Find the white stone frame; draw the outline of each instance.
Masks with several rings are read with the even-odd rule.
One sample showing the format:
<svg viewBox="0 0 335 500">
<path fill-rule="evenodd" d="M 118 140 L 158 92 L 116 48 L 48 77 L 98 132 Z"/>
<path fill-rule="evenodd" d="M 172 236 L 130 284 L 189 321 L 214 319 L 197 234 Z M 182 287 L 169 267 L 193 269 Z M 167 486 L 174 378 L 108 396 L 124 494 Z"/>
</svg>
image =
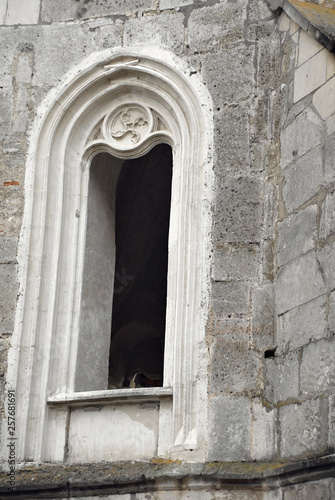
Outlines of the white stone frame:
<svg viewBox="0 0 335 500">
<path fill-rule="evenodd" d="M 205 333 L 209 304 L 211 246 L 210 241 L 212 181 L 212 109 L 210 96 L 198 76 L 176 57 L 161 49 L 151 47 L 146 50 L 116 50 L 93 55 L 68 76 L 64 84 L 50 94 L 39 110 L 39 117 L 30 138 L 31 147 L 27 164 L 25 211 L 20 243 L 19 257 L 21 290 L 17 310 L 15 331 L 9 356 L 7 390 L 16 389 L 17 399 L 18 461 L 64 461 L 66 411 L 71 405 L 110 404 L 132 399 L 160 401 L 158 453 L 185 459 L 203 459 L 206 451 L 207 399 L 207 353 Z M 106 151 L 118 158 L 135 158 L 143 155 L 155 145 L 162 142 L 170 144 L 173 152 L 173 174 L 170 225 L 164 387 L 146 390 L 93 391 L 75 394 L 74 387 L 86 222 L 86 202 L 89 166 L 94 155 Z M 162 124 L 131 148 L 117 148 L 110 138 L 100 136 L 98 130 L 104 117 L 122 104 L 129 103 L 146 106 L 162 119 Z M 65 411 L 58 412 L 56 418 L 52 411 L 57 406 Z"/>
</svg>

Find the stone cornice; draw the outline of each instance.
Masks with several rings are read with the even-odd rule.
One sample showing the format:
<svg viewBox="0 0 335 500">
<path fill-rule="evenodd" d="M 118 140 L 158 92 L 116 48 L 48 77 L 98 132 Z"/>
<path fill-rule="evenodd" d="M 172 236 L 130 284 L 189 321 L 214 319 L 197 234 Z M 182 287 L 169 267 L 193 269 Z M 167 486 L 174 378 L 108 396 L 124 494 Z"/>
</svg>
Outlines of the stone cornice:
<svg viewBox="0 0 335 500">
<path fill-rule="evenodd" d="M 280 9 L 284 11 L 295 22 L 328 50 L 331 52 L 335 53 L 335 6 L 333 7 L 297 0 L 267 0 L 272 10 L 276 11 Z"/>
<path fill-rule="evenodd" d="M 334 477 L 335 471 L 335 455 L 330 455 L 318 458 L 307 459 L 292 463 L 276 462 L 221 462 L 191 463 L 174 460 L 159 458 L 144 462 L 125 461 L 121 462 L 67 465 L 50 465 L 46 464 L 26 466 L 16 469 L 16 491 L 8 491 L 8 477 L 6 472 L 0 473 L 0 486 L 1 498 L 6 499 L 26 498 L 24 499 L 84 497 L 88 496 L 148 492 L 167 489 L 171 491 L 188 490 L 196 490 L 203 487 L 217 489 L 224 489 L 229 487 L 246 488 L 250 491 L 263 491 L 277 489 L 288 485 Z"/>
</svg>

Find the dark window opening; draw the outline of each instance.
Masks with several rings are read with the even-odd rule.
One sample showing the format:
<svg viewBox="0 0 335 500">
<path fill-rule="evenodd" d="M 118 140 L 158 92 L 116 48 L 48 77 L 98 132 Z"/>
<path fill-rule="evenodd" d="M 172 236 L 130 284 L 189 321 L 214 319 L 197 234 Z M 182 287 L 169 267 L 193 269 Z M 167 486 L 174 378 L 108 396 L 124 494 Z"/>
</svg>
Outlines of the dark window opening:
<svg viewBox="0 0 335 500">
<path fill-rule="evenodd" d="M 120 173 L 116 189 L 115 226 L 115 237 L 116 249 L 111 341 L 109 368 L 109 388 L 163 386 L 164 346 L 167 288 L 168 242 L 171 195 L 172 167 L 172 152 L 170 146 L 161 143 L 143 157 L 125 162 Z"/>
</svg>

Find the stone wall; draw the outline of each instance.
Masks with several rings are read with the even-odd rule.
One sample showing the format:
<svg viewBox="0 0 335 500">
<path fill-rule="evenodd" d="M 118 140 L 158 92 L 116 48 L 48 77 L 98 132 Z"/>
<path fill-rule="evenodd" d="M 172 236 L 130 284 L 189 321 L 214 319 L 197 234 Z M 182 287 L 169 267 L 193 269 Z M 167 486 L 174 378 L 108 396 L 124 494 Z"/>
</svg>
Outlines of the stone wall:
<svg viewBox="0 0 335 500">
<path fill-rule="evenodd" d="M 334 279 L 334 251 L 333 247 L 334 235 L 333 208 L 335 172 L 334 135 L 335 100 L 334 93 L 334 56 L 283 14 L 280 21 L 280 27 L 285 37 L 292 39 L 295 44 L 294 68 L 291 79 L 287 83 L 287 89 L 289 106 L 285 114 L 281 136 L 281 162 L 279 214 L 276 241 L 278 273 L 276 288 L 276 312 L 278 316 L 277 347 L 275 358 L 266 360 L 268 383 L 265 396 L 278 407 L 279 441 L 279 454 L 286 458 L 333 452 L 334 448 L 334 326 Z"/>
<path fill-rule="evenodd" d="M 30 0 L 19 6 L 17 0 L 0 0 L 0 20 L 2 24 L 0 106 L 1 112 L 0 143 L 0 389 L 4 388 L 7 353 L 13 331 L 17 296 L 24 292 L 20 287 L 21 266 L 17 271 L 17 247 L 20 236 L 24 203 L 24 178 L 30 131 L 38 113 L 38 106 L 51 89 L 63 81 L 66 73 L 90 54 L 107 48 L 161 46 L 183 59 L 207 86 L 213 99 L 214 129 L 213 263 L 211 301 L 207 328 L 208 368 L 208 459 L 214 462 L 291 460 L 334 453 L 335 441 L 334 357 L 335 307 L 334 283 L 335 207 L 335 66 L 334 57 L 283 13 L 278 20 L 265 0 L 127 0 L 122 2 L 75 0 Z M 334 483 L 326 479 L 317 484 L 286 486 L 280 493 L 228 492 L 214 498 L 238 500 L 245 498 L 265 499 L 318 498 L 314 488 L 326 492 L 319 497 L 329 500 L 334 493 Z M 137 498 L 156 498 L 155 493 L 138 493 Z M 128 493 L 109 498 L 136 498 Z"/>
</svg>

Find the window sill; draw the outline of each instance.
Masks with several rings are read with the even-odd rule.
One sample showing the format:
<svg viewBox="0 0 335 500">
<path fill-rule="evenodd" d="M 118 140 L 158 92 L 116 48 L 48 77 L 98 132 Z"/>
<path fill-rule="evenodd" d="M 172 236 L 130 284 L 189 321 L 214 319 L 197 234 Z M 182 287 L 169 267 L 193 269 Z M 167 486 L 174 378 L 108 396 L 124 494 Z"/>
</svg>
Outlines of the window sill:
<svg viewBox="0 0 335 500">
<path fill-rule="evenodd" d="M 159 401 L 168 399 L 172 399 L 173 391 L 171 387 L 160 387 L 156 388 L 141 388 L 119 389 L 83 392 L 65 393 L 47 397 L 48 406 L 74 406 L 78 407 L 90 405 L 104 405 L 128 402 Z"/>
</svg>

